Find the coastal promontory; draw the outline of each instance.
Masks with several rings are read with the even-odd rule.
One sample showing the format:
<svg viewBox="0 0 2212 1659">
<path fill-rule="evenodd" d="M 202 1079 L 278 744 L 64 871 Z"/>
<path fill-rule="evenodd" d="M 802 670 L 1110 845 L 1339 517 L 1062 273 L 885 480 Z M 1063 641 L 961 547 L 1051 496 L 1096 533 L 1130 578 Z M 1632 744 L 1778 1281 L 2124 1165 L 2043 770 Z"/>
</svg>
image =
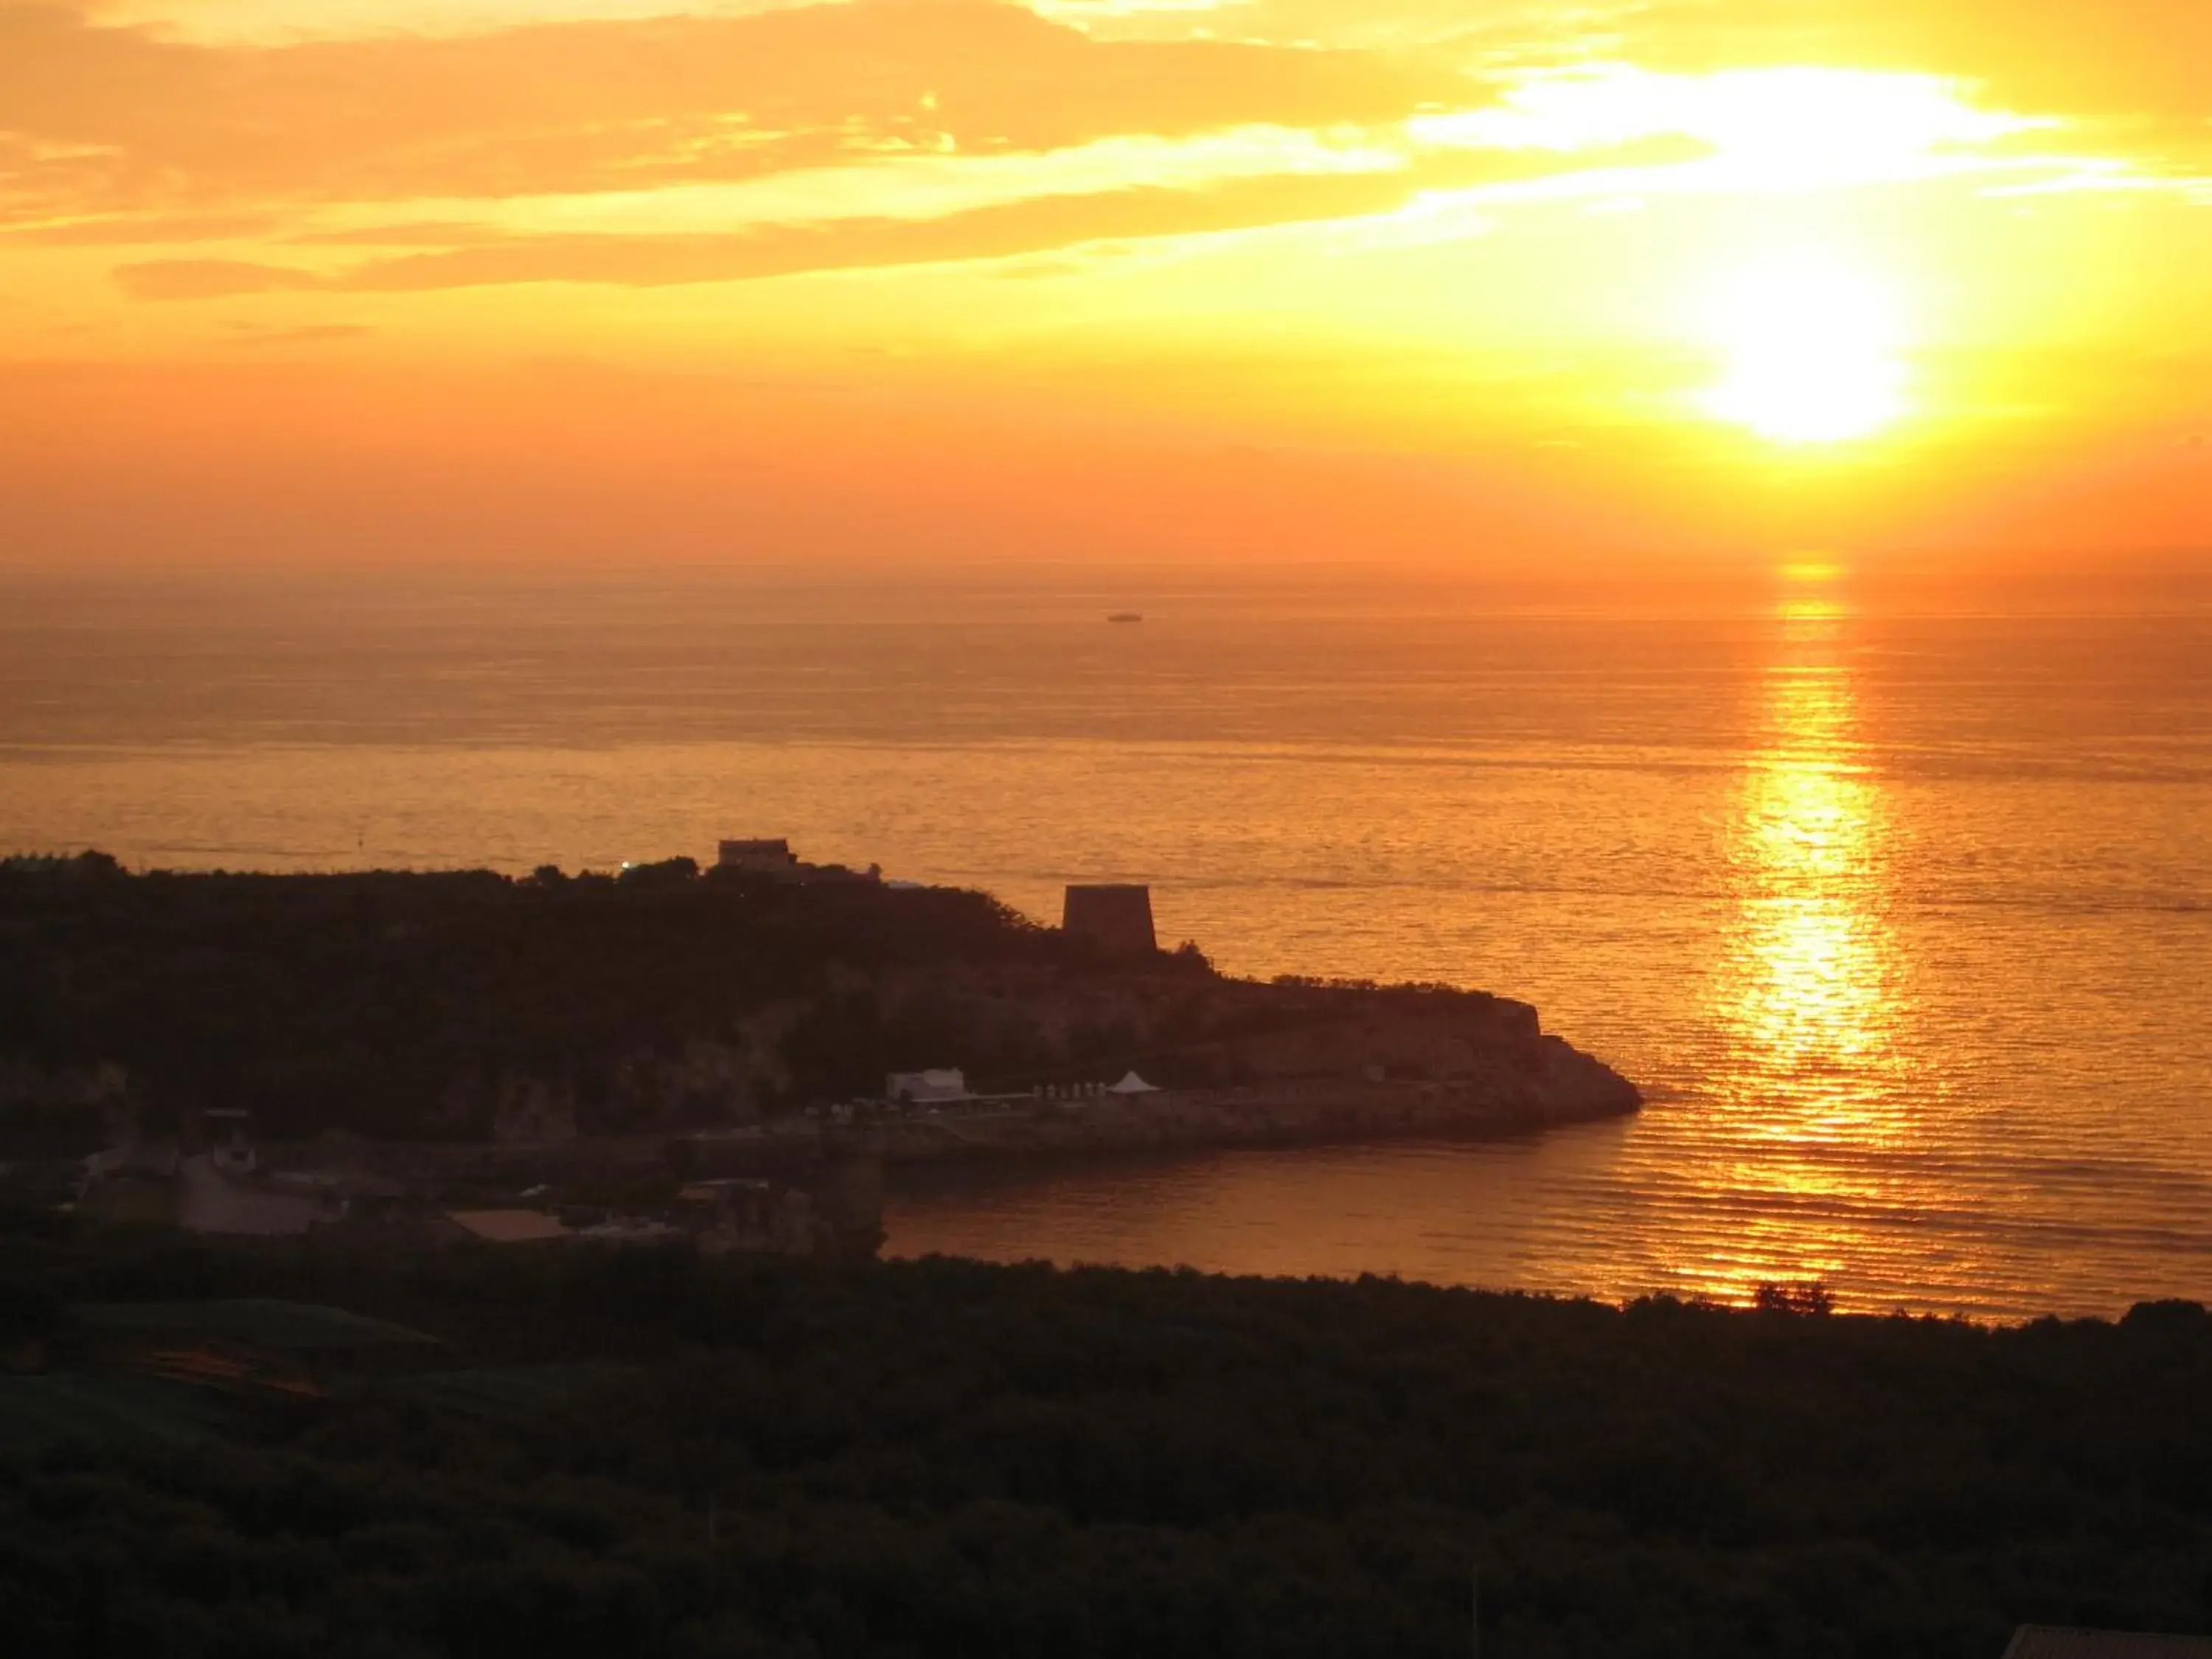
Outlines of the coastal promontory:
<svg viewBox="0 0 2212 1659">
<path fill-rule="evenodd" d="M 741 860 L 703 871 L 685 858 L 606 874 L 372 872 L 313 875 L 129 872 L 98 854 L 0 865 L 0 1130 L 16 1158 L 149 1159 L 252 1135 L 254 1164 L 356 1167 L 391 1178 L 434 1170 L 517 1179 L 592 1168 L 670 1169 L 686 1179 L 750 1176 L 830 1157 L 897 1161 L 1375 1137 L 1515 1133 L 1635 1110 L 1634 1085 L 1541 1027 L 1533 1007 L 1476 990 L 1224 975 L 1193 945 L 1170 951 L 1033 922 L 981 891 L 883 882 L 870 873 Z"/>
</svg>

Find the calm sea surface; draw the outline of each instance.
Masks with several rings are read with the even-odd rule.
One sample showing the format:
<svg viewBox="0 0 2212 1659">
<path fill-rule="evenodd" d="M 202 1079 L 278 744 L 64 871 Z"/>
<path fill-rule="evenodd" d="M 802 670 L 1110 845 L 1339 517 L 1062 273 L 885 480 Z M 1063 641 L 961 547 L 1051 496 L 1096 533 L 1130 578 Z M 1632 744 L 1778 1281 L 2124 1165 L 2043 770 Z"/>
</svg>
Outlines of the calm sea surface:
<svg viewBox="0 0 2212 1659">
<path fill-rule="evenodd" d="M 1516 596 L 1128 581 L 623 588 L 88 587 L 13 580 L 0 593 L 0 848 L 104 848 L 136 864 L 270 868 L 483 864 L 514 871 L 708 852 L 720 835 L 788 835 L 806 855 L 988 888 L 1044 916 L 1068 879 L 1147 880 L 1166 941 L 1194 939 L 1227 969 L 1443 980 L 1509 993 L 1645 1085 L 1653 1103 L 1638 1119 L 1508 1145 L 1254 1152 L 915 1183 L 892 1206 L 890 1249 L 1305 1274 L 1376 1272 L 1620 1297 L 1658 1289 L 1739 1296 L 1764 1278 L 1824 1277 L 1846 1304 L 2002 1316 L 2115 1311 L 2144 1297 L 2212 1298 L 2212 624 L 2201 607 L 1881 602 L 1821 569 L 1800 569 L 1747 594 L 1589 610 Z"/>
</svg>

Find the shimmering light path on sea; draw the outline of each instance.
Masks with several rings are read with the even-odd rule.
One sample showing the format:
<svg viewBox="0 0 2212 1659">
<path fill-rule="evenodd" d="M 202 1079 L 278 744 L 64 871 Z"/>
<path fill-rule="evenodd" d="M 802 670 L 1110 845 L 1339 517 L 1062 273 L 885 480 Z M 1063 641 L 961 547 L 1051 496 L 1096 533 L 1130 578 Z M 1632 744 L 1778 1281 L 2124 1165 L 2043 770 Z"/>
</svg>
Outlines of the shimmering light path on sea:
<svg viewBox="0 0 2212 1659">
<path fill-rule="evenodd" d="M 1296 1273 L 1376 1272 L 1622 1297 L 1658 1289 L 1739 1297 L 1762 1279 L 1824 1277 L 1847 1304 L 2000 1316 L 2116 1311 L 2147 1296 L 2212 1297 L 2212 623 L 2203 615 L 1917 614 L 1867 606 L 1817 569 L 1791 574 L 1760 605 L 1699 618 L 1364 610 L 1142 592 L 951 598 L 855 617 L 850 596 L 614 596 L 586 606 L 450 605 L 368 620 L 304 605 L 278 614 L 34 616 L 0 629 L 0 846 L 100 845 L 136 863 L 264 866 L 592 864 L 708 850 L 720 834 L 787 834 L 810 855 L 981 886 L 1047 916 L 1067 879 L 1150 880 L 1167 941 L 1197 939 L 1226 969 L 1455 981 L 1526 998 L 1553 1028 L 1645 1084 L 1653 1103 L 1638 1119 L 1510 1145 L 1251 1151 L 1074 1170 L 959 1173 L 902 1185 L 890 1218 L 890 1248 Z M 1109 629 L 1102 614 L 1127 604 L 1147 621 Z"/>
</svg>

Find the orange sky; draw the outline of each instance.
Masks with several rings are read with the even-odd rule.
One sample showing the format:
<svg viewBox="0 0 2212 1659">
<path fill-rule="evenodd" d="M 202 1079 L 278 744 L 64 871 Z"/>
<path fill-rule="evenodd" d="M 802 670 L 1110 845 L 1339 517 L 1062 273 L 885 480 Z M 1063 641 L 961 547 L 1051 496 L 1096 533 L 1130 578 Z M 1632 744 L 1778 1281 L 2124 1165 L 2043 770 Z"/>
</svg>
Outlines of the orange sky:
<svg viewBox="0 0 2212 1659">
<path fill-rule="evenodd" d="M 81 6 L 0 3 L 0 564 L 217 566 L 1182 559 L 1383 561 L 1510 568 L 1577 556 L 1653 562 L 1816 547 L 1859 556 L 2212 556 L 2212 6 L 2188 0 L 1680 0 L 1523 5 L 1486 0 L 874 0 L 810 5 L 611 0 L 127 0 Z"/>
</svg>

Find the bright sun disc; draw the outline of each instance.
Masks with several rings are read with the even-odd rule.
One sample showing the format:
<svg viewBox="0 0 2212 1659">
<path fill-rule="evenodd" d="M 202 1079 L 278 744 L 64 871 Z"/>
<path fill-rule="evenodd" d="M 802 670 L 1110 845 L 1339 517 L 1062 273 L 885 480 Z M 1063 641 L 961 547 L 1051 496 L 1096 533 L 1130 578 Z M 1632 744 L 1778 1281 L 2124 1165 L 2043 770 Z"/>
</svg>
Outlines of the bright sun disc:
<svg viewBox="0 0 2212 1659">
<path fill-rule="evenodd" d="M 1870 436 L 1893 424 L 1907 412 L 1909 374 L 1899 351 L 1899 331 L 1893 307 L 1880 287 L 1854 271 L 1827 266 L 1787 266 L 1757 271 L 1728 290 L 1715 311 L 1711 328 L 1726 361 L 1723 378 L 1701 397 L 1706 411 L 1779 444 L 1825 446 Z"/>
</svg>

